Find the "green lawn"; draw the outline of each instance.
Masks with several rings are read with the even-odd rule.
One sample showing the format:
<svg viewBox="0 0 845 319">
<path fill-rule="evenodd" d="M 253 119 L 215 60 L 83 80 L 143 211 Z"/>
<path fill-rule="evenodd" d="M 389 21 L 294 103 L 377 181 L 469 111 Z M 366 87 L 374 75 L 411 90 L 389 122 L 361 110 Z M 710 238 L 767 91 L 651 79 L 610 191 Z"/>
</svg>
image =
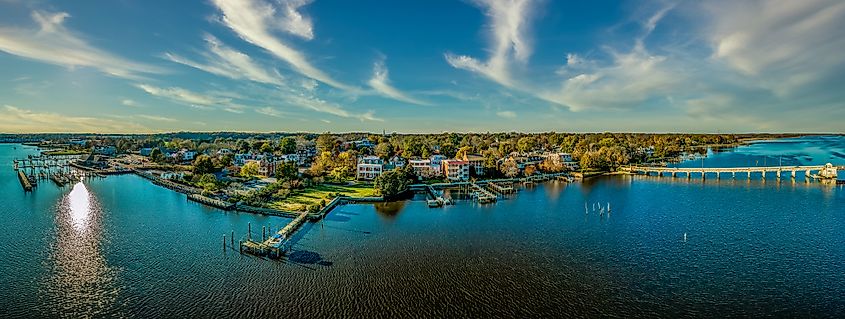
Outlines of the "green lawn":
<svg viewBox="0 0 845 319">
<path fill-rule="evenodd" d="M 301 190 L 297 190 L 286 199 L 281 201 L 270 203 L 270 207 L 286 211 L 305 211 L 307 206 L 319 204 L 323 200 L 327 202 L 331 201 L 334 197 L 335 193 L 339 193 L 345 196 L 354 197 L 367 197 L 376 196 L 375 191 L 371 185 L 364 185 L 346 186 L 322 184 L 322 185 L 311 187 Z"/>
</svg>

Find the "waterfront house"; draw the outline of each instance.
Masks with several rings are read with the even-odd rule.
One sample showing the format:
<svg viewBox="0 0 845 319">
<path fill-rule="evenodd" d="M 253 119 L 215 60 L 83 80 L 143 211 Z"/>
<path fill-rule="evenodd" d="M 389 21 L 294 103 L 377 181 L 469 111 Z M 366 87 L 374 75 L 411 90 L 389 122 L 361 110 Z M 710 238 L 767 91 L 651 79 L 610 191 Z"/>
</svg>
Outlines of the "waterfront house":
<svg viewBox="0 0 845 319">
<path fill-rule="evenodd" d="M 470 176 L 470 163 L 466 161 L 454 159 L 455 160 L 443 160 L 442 165 L 444 172 L 447 178 L 451 181 L 464 181 L 469 180 Z"/>
<path fill-rule="evenodd" d="M 469 163 L 471 171 L 475 176 L 482 176 L 485 172 L 484 165 L 485 157 L 475 154 L 466 154 L 460 159 L 468 163 Z"/>
<path fill-rule="evenodd" d="M 434 168 L 432 167 L 430 159 L 411 159 L 408 163 L 413 169 L 415 175 L 421 178 L 429 178 L 434 176 L 433 172 Z"/>
<path fill-rule="evenodd" d="M 117 151 L 115 147 L 116 146 L 98 146 L 94 147 L 93 154 L 108 156 L 112 156 L 116 155 Z"/>
<path fill-rule="evenodd" d="M 360 180 L 373 180 L 379 176 L 380 176 L 384 169 L 384 161 L 380 158 L 376 156 L 366 156 L 360 158 L 357 165 L 357 169 L 356 178 Z"/>
<path fill-rule="evenodd" d="M 148 157 L 151 155 L 153 148 L 141 148 L 139 151 L 139 155 L 146 157 Z"/>
</svg>

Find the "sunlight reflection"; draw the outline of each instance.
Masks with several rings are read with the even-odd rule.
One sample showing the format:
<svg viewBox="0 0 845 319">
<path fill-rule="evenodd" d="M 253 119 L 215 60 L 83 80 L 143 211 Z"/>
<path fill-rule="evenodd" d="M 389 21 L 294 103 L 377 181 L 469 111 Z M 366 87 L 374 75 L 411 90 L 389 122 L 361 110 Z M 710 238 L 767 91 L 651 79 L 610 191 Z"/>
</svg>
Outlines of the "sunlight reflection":
<svg viewBox="0 0 845 319">
<path fill-rule="evenodd" d="M 81 231 L 87 228 L 91 213 L 91 206 L 88 189 L 86 187 L 82 182 L 78 182 L 73 188 L 71 192 L 67 195 L 68 199 L 68 203 L 70 210 L 70 215 L 73 226 L 77 231 Z"/>
</svg>

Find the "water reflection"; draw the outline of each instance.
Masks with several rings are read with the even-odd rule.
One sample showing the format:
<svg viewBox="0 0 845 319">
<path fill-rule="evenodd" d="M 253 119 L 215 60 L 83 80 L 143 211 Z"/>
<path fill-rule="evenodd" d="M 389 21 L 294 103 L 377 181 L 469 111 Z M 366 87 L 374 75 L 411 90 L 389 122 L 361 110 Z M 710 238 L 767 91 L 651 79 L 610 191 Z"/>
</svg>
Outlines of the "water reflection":
<svg viewBox="0 0 845 319">
<path fill-rule="evenodd" d="M 76 231 L 81 232 L 85 231 L 87 227 L 91 212 L 91 202 L 89 198 L 90 194 L 85 186 L 81 181 L 80 183 L 75 184 L 71 192 L 67 196 L 67 200 L 70 212 L 70 218 L 72 225 Z"/>
<path fill-rule="evenodd" d="M 48 261 L 51 275 L 41 287 L 42 291 L 39 295 L 51 305 L 52 311 L 73 317 L 112 314 L 109 310 L 113 306 L 119 291 L 115 281 L 116 270 L 109 267 L 102 253 L 101 242 L 104 238 L 101 218 L 102 210 L 94 194 L 90 193 L 85 184 L 78 182 L 67 195 L 60 200 L 56 213 L 56 223 L 55 240 L 51 245 L 51 254 Z"/>
</svg>

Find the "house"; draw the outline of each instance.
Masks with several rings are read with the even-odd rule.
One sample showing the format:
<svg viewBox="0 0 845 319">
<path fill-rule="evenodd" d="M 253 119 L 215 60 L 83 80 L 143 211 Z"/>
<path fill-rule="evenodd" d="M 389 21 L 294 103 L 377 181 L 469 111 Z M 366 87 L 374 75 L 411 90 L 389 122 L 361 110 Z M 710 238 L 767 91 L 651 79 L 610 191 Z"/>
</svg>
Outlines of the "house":
<svg viewBox="0 0 845 319">
<path fill-rule="evenodd" d="M 181 162 L 189 162 L 194 160 L 197 154 L 197 152 L 188 150 L 186 149 L 181 149 L 181 150 L 169 153 L 168 156 L 172 158 L 174 161 Z"/>
<path fill-rule="evenodd" d="M 403 158 L 399 156 L 394 156 L 389 160 L 389 164 L 394 168 L 400 168 L 404 167 L 407 163 L 407 161 Z"/>
<path fill-rule="evenodd" d="M 360 180 L 373 180 L 379 176 L 380 176 L 383 171 L 384 167 L 384 161 L 380 158 L 376 156 L 366 156 L 359 159 L 357 166 L 357 171 L 356 178 Z"/>
<path fill-rule="evenodd" d="M 442 165 L 444 173 L 449 181 L 464 181 L 469 180 L 470 176 L 470 164 L 468 161 L 458 160 L 443 160 Z"/>
<path fill-rule="evenodd" d="M 362 140 L 343 142 L 341 145 L 342 149 L 346 150 L 351 149 L 369 148 L 373 148 L 375 146 L 370 140 L 366 139 L 360 139 Z"/>
<path fill-rule="evenodd" d="M 139 151 L 139 155 L 143 156 L 148 157 L 151 155 L 153 148 L 141 148 Z"/>
<path fill-rule="evenodd" d="M 574 161 L 570 153 L 562 153 L 553 152 L 544 154 L 544 159 L 548 160 L 557 165 L 559 165 L 569 170 L 578 170 L 579 166 L 577 162 Z"/>
<path fill-rule="evenodd" d="M 480 176 L 484 175 L 485 171 L 484 166 L 485 158 L 482 156 L 474 154 L 465 154 L 462 160 L 468 162 L 472 169 L 472 173 L 476 176 Z"/>
<path fill-rule="evenodd" d="M 250 161 L 258 161 L 263 160 L 267 157 L 263 154 L 244 153 L 234 154 L 233 161 L 233 165 L 240 167 Z"/>
<path fill-rule="evenodd" d="M 431 177 L 434 176 L 433 169 L 430 159 L 412 159 L 407 162 L 412 168 L 416 176 L 423 178 Z"/>
<path fill-rule="evenodd" d="M 304 159 L 299 156 L 299 154 L 286 154 L 278 157 L 278 161 L 286 163 L 289 162 L 295 163 L 296 165 L 300 166 L 304 165 Z"/>
<path fill-rule="evenodd" d="M 112 156 L 116 155 L 117 152 L 115 146 L 98 146 L 94 147 L 93 154 L 108 156 Z"/>
</svg>

